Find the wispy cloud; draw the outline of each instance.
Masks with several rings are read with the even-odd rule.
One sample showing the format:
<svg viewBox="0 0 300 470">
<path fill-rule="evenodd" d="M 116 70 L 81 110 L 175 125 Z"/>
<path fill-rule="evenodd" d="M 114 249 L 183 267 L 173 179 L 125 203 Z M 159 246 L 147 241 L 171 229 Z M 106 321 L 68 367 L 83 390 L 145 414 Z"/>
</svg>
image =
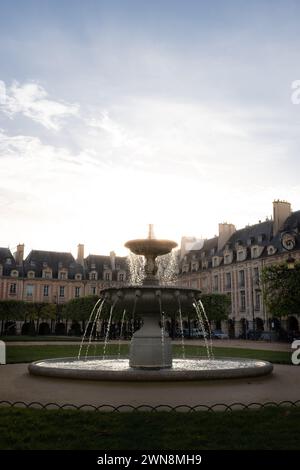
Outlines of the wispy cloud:
<svg viewBox="0 0 300 470">
<path fill-rule="evenodd" d="M 21 114 L 44 126 L 45 128 L 57 131 L 63 126 L 65 118 L 79 115 L 79 105 L 66 103 L 59 101 L 48 99 L 48 94 L 42 86 L 35 82 L 21 84 L 15 81 L 8 88 L 3 81 L 0 81 L 0 110 L 12 119 L 17 114 Z"/>
</svg>

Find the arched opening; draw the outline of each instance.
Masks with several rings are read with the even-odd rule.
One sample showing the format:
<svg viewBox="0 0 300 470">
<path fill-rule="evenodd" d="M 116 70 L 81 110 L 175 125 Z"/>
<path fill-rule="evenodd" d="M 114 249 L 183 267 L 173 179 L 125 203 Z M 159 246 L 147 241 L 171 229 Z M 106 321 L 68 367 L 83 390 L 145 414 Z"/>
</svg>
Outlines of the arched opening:
<svg viewBox="0 0 300 470">
<path fill-rule="evenodd" d="M 4 335 L 11 336 L 17 335 L 16 334 L 16 322 L 14 321 L 6 321 L 4 325 Z"/>
<path fill-rule="evenodd" d="M 228 332 L 229 338 L 233 339 L 234 337 L 235 339 L 235 323 L 234 319 L 229 319 L 228 322 Z"/>
<path fill-rule="evenodd" d="M 300 332 L 299 331 L 299 323 L 296 317 L 294 316 L 289 316 L 288 318 L 287 325 L 288 331 Z"/>
<path fill-rule="evenodd" d="M 69 332 L 68 331 L 69 336 L 81 336 L 81 327 L 79 323 L 79 322 L 74 321 L 71 325 Z"/>
<path fill-rule="evenodd" d="M 247 322 L 245 318 L 241 318 L 240 321 L 240 336 L 238 336 L 242 339 L 246 339 L 247 333 Z"/>
<path fill-rule="evenodd" d="M 40 335 L 50 335 L 51 331 L 50 329 L 50 325 L 46 322 L 42 322 L 39 326 L 38 333 Z"/>
<path fill-rule="evenodd" d="M 258 331 L 263 331 L 264 329 L 264 323 L 262 319 L 258 317 L 255 320 L 255 324 L 257 332 Z"/>
<path fill-rule="evenodd" d="M 36 334 L 36 330 L 35 325 L 33 321 L 29 321 L 31 322 L 25 322 L 22 326 L 21 330 L 21 334 L 24 335 L 35 336 Z"/>
<path fill-rule="evenodd" d="M 60 323 L 56 323 L 55 328 L 55 334 L 58 335 L 64 335 L 66 334 L 66 330 L 65 323 L 59 322 Z"/>
</svg>

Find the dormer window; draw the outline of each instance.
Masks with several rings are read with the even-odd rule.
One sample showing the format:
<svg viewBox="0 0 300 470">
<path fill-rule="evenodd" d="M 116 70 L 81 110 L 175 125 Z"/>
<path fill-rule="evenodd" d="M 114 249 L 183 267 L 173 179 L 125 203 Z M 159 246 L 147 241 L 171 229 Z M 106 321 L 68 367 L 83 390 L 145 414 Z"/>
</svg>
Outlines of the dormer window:
<svg viewBox="0 0 300 470">
<path fill-rule="evenodd" d="M 60 261 L 58 264 L 58 268 L 62 268 L 63 267 L 63 263 Z"/>
<path fill-rule="evenodd" d="M 227 265 L 232 263 L 232 261 L 233 257 L 232 252 L 231 252 L 224 254 L 224 264 Z"/>
<path fill-rule="evenodd" d="M 12 263 L 12 262 L 11 258 L 6 258 L 5 262 L 7 265 L 11 265 Z"/>
<path fill-rule="evenodd" d="M 220 261 L 219 257 L 215 256 L 217 257 L 213 257 L 212 262 L 212 266 L 214 267 L 218 267 L 220 263 Z"/>
<path fill-rule="evenodd" d="M 27 276 L 28 278 L 32 278 L 31 279 L 35 277 L 35 272 L 33 271 L 28 271 Z"/>
<path fill-rule="evenodd" d="M 44 261 L 43 264 L 44 269 L 45 268 L 48 267 L 48 263 Z M 33 261 L 33 266 L 35 264 Z"/>
<path fill-rule="evenodd" d="M 202 259 L 205 258 L 206 254 L 204 250 L 201 254 L 201 257 Z"/>
<path fill-rule="evenodd" d="M 215 250 L 216 249 L 212 248 L 210 253 L 212 257 L 215 253 Z"/>
<path fill-rule="evenodd" d="M 75 275 L 75 279 L 78 280 L 82 280 L 82 274 L 80 273 L 76 273 Z"/>
<path fill-rule="evenodd" d="M 271 245 L 267 247 L 267 251 L 268 255 L 272 255 L 276 253 L 276 250 L 274 246 L 272 245 Z"/>
<path fill-rule="evenodd" d="M 238 250 L 237 253 L 237 260 L 240 261 L 244 261 L 246 258 L 246 250 L 242 249 L 244 250 Z"/>
<path fill-rule="evenodd" d="M 249 237 L 247 241 L 247 245 L 249 246 L 253 244 L 254 242 L 254 237 Z"/>
<path fill-rule="evenodd" d="M 119 281 L 122 282 L 125 280 L 125 276 L 124 273 L 119 273 L 118 278 Z"/>
<path fill-rule="evenodd" d="M 43 270 L 42 277 L 46 279 L 51 279 L 52 277 L 52 271 L 50 270 Z"/>
<path fill-rule="evenodd" d="M 89 276 L 90 280 L 97 280 L 97 272 L 91 272 Z"/>
<path fill-rule="evenodd" d="M 258 237 L 258 242 L 261 243 L 265 240 L 266 236 L 265 238 L 265 234 L 260 234 Z"/>
<path fill-rule="evenodd" d="M 91 263 L 91 269 L 96 269 L 96 264 L 95 263 Z"/>
<path fill-rule="evenodd" d="M 11 273 L 11 277 L 18 277 L 18 273 L 19 274 L 17 270 L 12 270 Z"/>
<path fill-rule="evenodd" d="M 256 247 L 252 247 L 251 250 L 251 257 L 253 258 L 257 258 L 259 254 L 258 251 L 258 247 L 254 246 Z"/>
<path fill-rule="evenodd" d="M 202 269 L 207 269 L 208 267 L 208 261 L 206 260 L 207 261 L 203 261 L 202 264 Z"/>
<path fill-rule="evenodd" d="M 193 270 L 191 271 L 197 271 L 198 267 L 198 263 L 192 263 L 191 269 Z"/>
<path fill-rule="evenodd" d="M 67 272 L 65 271 L 60 271 L 59 274 L 59 279 L 62 280 L 63 280 L 67 279 Z"/>
</svg>

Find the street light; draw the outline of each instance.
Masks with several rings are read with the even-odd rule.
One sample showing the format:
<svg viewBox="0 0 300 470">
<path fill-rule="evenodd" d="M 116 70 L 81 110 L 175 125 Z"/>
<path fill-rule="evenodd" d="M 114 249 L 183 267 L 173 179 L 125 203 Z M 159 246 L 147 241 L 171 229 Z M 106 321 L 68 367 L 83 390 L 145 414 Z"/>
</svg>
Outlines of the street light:
<svg viewBox="0 0 300 470">
<path fill-rule="evenodd" d="M 292 256 L 291 254 L 290 254 L 287 260 L 287 267 L 289 270 L 293 270 L 295 267 L 295 260 Z"/>
</svg>

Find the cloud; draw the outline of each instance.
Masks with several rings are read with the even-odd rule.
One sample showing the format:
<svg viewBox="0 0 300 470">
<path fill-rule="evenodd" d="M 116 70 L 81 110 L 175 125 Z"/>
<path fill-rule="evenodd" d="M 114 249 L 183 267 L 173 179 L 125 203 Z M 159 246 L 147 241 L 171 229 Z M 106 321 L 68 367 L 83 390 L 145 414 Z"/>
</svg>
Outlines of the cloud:
<svg viewBox="0 0 300 470">
<path fill-rule="evenodd" d="M 66 118 L 79 115 L 79 108 L 78 104 L 70 104 L 60 101 L 56 101 L 48 99 L 48 94 L 42 86 L 34 82 L 20 84 L 15 80 L 8 89 L 3 81 L 0 81 L 0 108 L 5 114 L 11 118 L 18 114 L 24 115 L 48 129 L 57 131 L 61 129 Z"/>
</svg>

